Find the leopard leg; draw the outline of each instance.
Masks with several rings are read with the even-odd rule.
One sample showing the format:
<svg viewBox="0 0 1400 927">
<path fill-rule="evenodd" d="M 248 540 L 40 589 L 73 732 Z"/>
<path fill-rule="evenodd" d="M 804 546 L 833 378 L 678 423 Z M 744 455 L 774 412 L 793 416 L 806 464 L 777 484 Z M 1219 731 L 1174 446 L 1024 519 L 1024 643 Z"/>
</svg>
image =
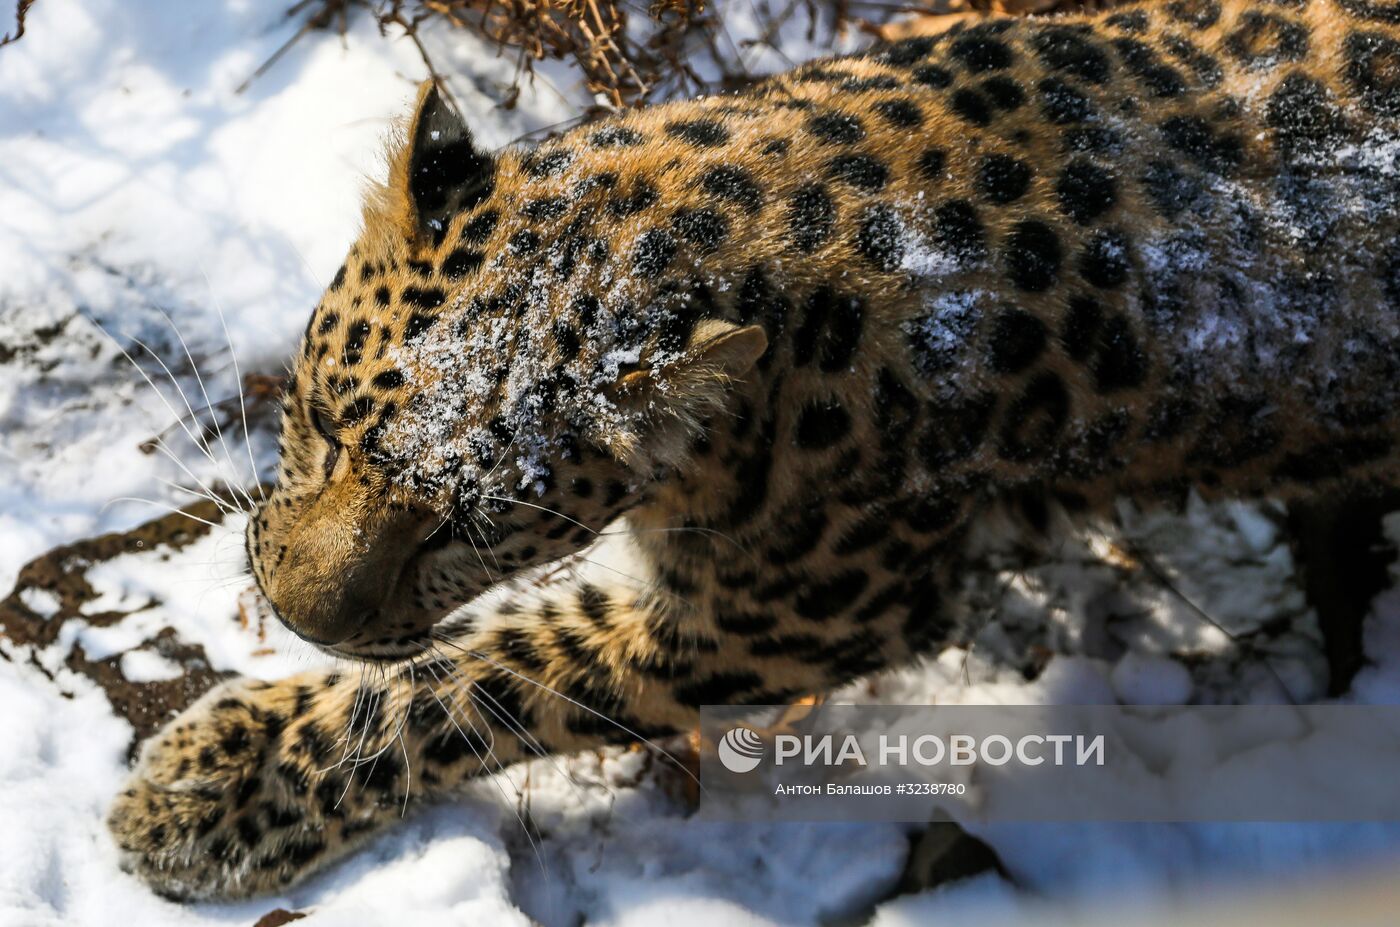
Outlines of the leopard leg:
<svg viewBox="0 0 1400 927">
<path fill-rule="evenodd" d="M 237 680 L 211 692 L 144 745 L 133 777 L 112 808 L 109 824 L 130 868 L 165 894 L 186 898 L 240 897 L 279 890 L 342 855 L 402 815 L 408 804 L 445 797 L 472 779 L 530 757 L 658 738 L 694 727 L 701 704 L 773 704 L 838 685 L 871 668 L 908 659 L 907 607 L 891 603 L 869 613 L 855 638 L 841 622 L 818 623 L 790 615 L 764 618 L 721 597 L 700 599 L 677 578 L 648 581 L 650 560 L 571 570 L 499 590 L 441 624 L 433 647 L 409 663 L 357 673 L 309 673 L 272 683 Z"/>
<path fill-rule="evenodd" d="M 184 900 L 240 897 L 277 891 L 342 855 L 385 824 L 402 815 L 408 803 L 431 795 L 434 784 L 416 776 L 426 744 L 422 729 L 422 689 L 404 669 L 390 674 L 309 672 L 271 683 L 240 679 L 218 686 L 143 745 L 133 775 L 109 811 L 108 826 L 123 854 L 123 865 L 165 895 Z"/>
<path fill-rule="evenodd" d="M 214 689 L 143 745 L 132 776 L 109 812 L 108 825 L 123 855 L 124 866 L 167 896 L 188 900 L 241 897 L 278 891 L 344 854 L 403 814 L 408 805 L 443 797 L 479 774 L 497 771 L 528 756 L 574 750 L 675 729 L 694 715 L 674 702 L 659 675 L 612 689 L 604 680 L 644 652 L 634 630 L 658 619 L 628 590 L 558 582 L 466 616 L 467 630 L 411 663 L 344 673 L 310 672 L 271 683 L 239 679 Z M 608 633 L 600 635 L 597 611 L 605 604 L 609 615 Z"/>
</svg>

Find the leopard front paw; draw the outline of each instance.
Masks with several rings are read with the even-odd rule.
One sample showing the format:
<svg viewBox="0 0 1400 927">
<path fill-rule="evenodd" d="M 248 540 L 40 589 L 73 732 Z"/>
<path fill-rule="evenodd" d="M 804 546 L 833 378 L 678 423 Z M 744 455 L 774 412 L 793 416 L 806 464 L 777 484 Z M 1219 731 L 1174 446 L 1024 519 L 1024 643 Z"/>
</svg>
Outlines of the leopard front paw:
<svg viewBox="0 0 1400 927">
<path fill-rule="evenodd" d="M 265 683 L 236 680 L 212 691 L 144 744 L 133 774 L 109 811 L 108 826 L 123 854 L 123 865 L 164 895 L 183 900 L 244 897 L 281 890 L 341 853 L 351 835 L 371 829 L 380 809 L 357 801 L 342 803 L 348 781 L 327 759 L 326 734 L 297 710 L 315 688 L 305 683 Z"/>
</svg>

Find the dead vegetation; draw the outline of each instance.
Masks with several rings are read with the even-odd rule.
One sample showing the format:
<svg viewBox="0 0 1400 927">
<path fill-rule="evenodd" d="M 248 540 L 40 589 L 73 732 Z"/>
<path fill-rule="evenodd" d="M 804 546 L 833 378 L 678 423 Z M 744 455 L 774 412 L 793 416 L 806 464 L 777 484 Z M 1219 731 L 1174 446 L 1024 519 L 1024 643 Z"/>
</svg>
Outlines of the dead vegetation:
<svg viewBox="0 0 1400 927">
<path fill-rule="evenodd" d="M 755 46 L 768 46 L 782 59 L 788 59 L 783 36 L 792 36 L 792 23 L 805 24 L 805 43 L 821 45 L 853 31 L 883 42 L 942 31 L 960 20 L 1005 15 L 1030 15 L 1105 7 L 1121 0 L 747 0 L 747 10 L 758 26 L 758 35 L 736 40 L 727 29 L 722 16 L 702 0 L 298 0 L 285 12 L 299 27 L 237 90 L 241 92 L 312 32 L 331 31 L 344 34 L 353 16 L 372 16 L 382 37 L 412 41 L 435 81 L 443 76 L 419 33 L 426 24 L 440 22 L 490 43 L 502 55 L 515 59 L 514 79 L 498 101 L 504 108 L 513 108 L 524 81 L 534 80 L 536 63 L 549 60 L 566 62 L 596 102 L 580 115 L 585 121 L 615 110 L 675 97 L 737 89 L 754 78 L 744 69 L 744 53 Z M 27 15 L 37 0 L 15 0 L 15 26 L 0 38 L 0 48 L 25 36 Z"/>
<path fill-rule="evenodd" d="M 406 38 L 414 43 L 435 80 L 443 76 L 418 33 L 428 23 L 441 22 L 493 44 L 500 54 L 515 58 L 515 79 L 499 101 L 506 109 L 514 105 L 523 80 L 533 79 L 536 62 L 552 60 L 568 62 L 597 103 L 582 115 L 585 120 L 615 110 L 679 96 L 736 89 L 753 79 L 743 66 L 744 52 L 755 46 L 768 46 L 784 59 L 783 34 L 795 23 L 806 23 L 805 41 L 820 44 L 852 30 L 881 41 L 944 30 L 961 19 L 1003 15 L 1025 15 L 1105 6 L 1113 0 L 770 0 L 751 0 L 748 9 L 760 27 L 758 36 L 736 41 L 727 30 L 722 17 L 702 0 L 300 0 L 286 14 L 301 21 L 300 30 L 249 79 L 268 70 L 299 39 L 316 29 L 344 32 L 352 16 L 371 15 L 385 38 Z"/>
<path fill-rule="evenodd" d="M 8 45 L 18 40 L 24 35 L 26 27 L 26 17 L 35 0 L 17 0 L 15 19 L 15 28 L 13 32 L 6 32 L 0 39 L 0 47 Z"/>
</svg>

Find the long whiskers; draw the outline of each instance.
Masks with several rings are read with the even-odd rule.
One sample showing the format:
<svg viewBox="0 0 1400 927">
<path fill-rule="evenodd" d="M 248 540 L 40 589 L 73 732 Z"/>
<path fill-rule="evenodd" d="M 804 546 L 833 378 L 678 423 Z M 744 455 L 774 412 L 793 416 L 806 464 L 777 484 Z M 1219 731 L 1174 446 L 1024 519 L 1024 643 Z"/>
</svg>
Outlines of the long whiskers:
<svg viewBox="0 0 1400 927">
<path fill-rule="evenodd" d="M 555 756 L 544 748 L 543 744 L 517 719 L 511 716 L 504 706 L 487 691 L 483 689 L 475 689 L 485 700 L 487 709 L 512 733 L 538 757 L 549 763 L 559 775 L 573 787 L 576 793 L 581 799 L 582 793 L 574 777 L 560 766 Z M 451 680 L 464 688 L 470 685 L 470 681 L 447 655 L 433 642 L 430 646 L 429 652 L 441 658 L 447 669 Z"/>
<path fill-rule="evenodd" d="M 668 590 L 661 590 L 654 582 L 637 577 L 602 562 L 591 560 L 580 551 L 565 557 L 556 563 L 556 568 L 568 568 L 572 563 L 583 562 L 614 573 L 636 583 L 641 587 L 663 591 L 669 596 L 688 605 L 692 604 L 683 596 Z M 483 494 L 483 498 L 523 505 L 554 515 L 585 529 L 597 537 L 603 536 L 601 532 L 571 517 L 550 508 L 523 501 Z M 548 571 L 536 579 L 550 575 Z"/>
<path fill-rule="evenodd" d="M 103 512 L 112 505 L 121 502 L 133 502 L 146 504 L 165 511 L 170 514 L 179 515 L 212 528 L 220 527 L 217 523 L 209 521 L 182 510 L 161 502 L 140 497 L 130 496 L 122 496 L 111 499 L 102 508 Z"/>
<path fill-rule="evenodd" d="M 624 536 L 638 536 L 649 533 L 692 533 L 723 539 L 751 558 L 756 558 L 754 551 L 727 533 L 699 526 L 675 526 L 651 528 L 637 528 L 629 526 L 625 531 L 601 531 L 557 510 L 523 500 L 487 494 L 483 494 L 481 498 L 504 503 L 526 506 L 565 520 L 589 532 L 598 538 Z"/>
<path fill-rule="evenodd" d="M 401 738 L 402 732 L 409 719 L 409 712 L 405 710 L 397 725 L 385 740 L 384 744 L 370 756 L 358 758 L 349 771 L 352 779 L 354 771 L 367 763 L 370 768 L 366 776 L 367 780 L 372 778 L 380 758 Z M 402 674 L 396 674 L 391 681 L 386 672 L 381 666 L 378 671 L 388 707 L 391 712 L 401 690 L 401 686 L 404 680 Z M 405 707 L 411 702 L 412 692 L 411 686 L 408 691 L 409 698 L 405 703 Z M 408 798 L 405 793 L 405 805 Z"/>
<path fill-rule="evenodd" d="M 515 432 L 506 446 L 483 478 L 483 483 L 490 478 L 507 458 L 517 439 L 519 432 Z"/>
<path fill-rule="evenodd" d="M 233 460 L 217 413 L 213 412 L 214 406 L 202 374 L 185 338 L 171 317 L 164 310 L 157 308 L 178 340 L 194 375 L 205 404 L 205 409 L 211 411 L 210 420 L 224 457 L 232 471 L 236 474 L 238 469 Z M 257 472 L 255 467 L 250 475 L 254 485 L 258 484 Z M 241 395 L 241 382 L 238 386 Z M 232 356 L 232 348 L 230 344 L 230 353 Z M 244 440 L 250 440 L 246 435 Z M 249 497 L 250 506 L 252 501 Z"/>
<path fill-rule="evenodd" d="M 336 743 L 342 746 L 342 754 L 340 758 L 334 765 L 323 768 L 317 771 L 323 773 L 339 768 L 350 754 L 350 745 L 353 740 L 356 720 L 360 717 L 360 708 L 362 701 L 367 701 L 368 695 L 364 684 L 366 668 L 365 664 L 358 664 L 358 680 L 355 693 L 346 721 L 346 732 Z"/>
<path fill-rule="evenodd" d="M 148 353 L 160 366 L 182 399 L 192 421 L 203 422 L 195 412 L 186 392 L 166 363 L 152 348 L 133 336 L 128 336 L 136 344 Z M 221 467 L 207 440 L 202 434 L 197 435 L 184 425 L 182 420 L 181 427 L 196 447 L 217 470 Z M 246 491 L 233 484 L 234 490 L 244 497 L 250 508 L 255 507 L 253 501 Z"/>
<path fill-rule="evenodd" d="M 456 699 L 454 690 L 447 686 L 430 663 L 425 662 L 424 666 L 444 690 L 452 703 L 462 714 L 463 718 L 473 729 L 473 734 L 487 747 L 487 757 L 483 758 L 472 739 L 460 726 L 452 712 L 433 688 L 428 688 L 451 723 L 481 765 L 490 775 L 490 779 L 504 801 L 509 804 L 509 800 L 497 774 L 504 771 L 504 765 L 494 755 L 494 736 L 491 740 L 481 737 L 472 718 Z M 542 852 L 532 833 L 529 825 L 518 810 L 512 810 L 532 848 L 542 872 L 548 875 Z M 492 770 L 489 760 L 496 759 L 496 769 Z M 471 692 L 465 692 L 469 698 Z"/>
<path fill-rule="evenodd" d="M 133 368 L 156 396 L 192 443 L 218 470 L 221 466 L 208 447 L 207 442 L 193 432 L 185 423 L 184 416 L 180 414 L 146 371 L 114 336 L 95 318 L 89 317 L 89 321 L 113 346 L 117 351 Z M 168 445 L 162 437 L 158 437 L 154 445 L 202 489 L 213 494 L 209 486 L 192 471 Z M 156 360 L 179 393 L 192 419 L 199 420 L 177 379 L 159 355 L 138 339 L 131 339 L 138 344 Z M 251 498 L 245 492 L 241 492 L 252 506 Z"/>
<path fill-rule="evenodd" d="M 470 650 L 451 640 L 435 636 L 438 641 L 464 654 L 503 671 L 510 675 L 551 694 L 609 724 L 625 734 L 652 749 L 672 763 L 702 788 L 698 778 L 672 754 L 644 736 L 602 713 L 551 687 L 529 677 L 479 651 Z"/>
<path fill-rule="evenodd" d="M 482 568 L 493 586 L 497 581 L 485 563 L 475 541 L 471 537 L 470 532 L 465 532 L 466 538 L 471 545 Z"/>
<path fill-rule="evenodd" d="M 348 793 L 354 781 L 354 772 L 360 765 L 358 761 L 363 751 L 365 740 L 368 735 L 370 719 L 376 714 L 381 694 L 380 690 L 375 689 L 370 697 L 364 700 L 364 711 L 360 739 L 354 749 L 344 787 L 338 797 L 335 806 L 337 809 Z M 349 729 L 346 745 L 347 751 L 353 736 L 355 713 L 352 709 L 349 721 Z M 359 688 L 362 692 L 365 688 L 365 668 L 361 667 Z M 343 754 L 341 760 L 333 768 L 338 770 L 345 765 L 347 755 Z M 357 692 L 356 704 L 360 703 Z"/>
<path fill-rule="evenodd" d="M 497 559 L 491 546 L 487 541 L 486 531 L 478 525 L 478 534 L 496 566 L 497 572 L 503 573 L 499 560 Z M 479 523 L 484 522 L 486 529 L 489 529 L 493 527 L 488 519 L 478 513 L 473 513 L 475 521 Z M 471 526 L 463 526 L 468 528 Z"/>
<path fill-rule="evenodd" d="M 414 698 L 417 688 L 417 683 L 413 665 L 409 663 L 407 667 L 408 679 L 408 697 L 405 701 L 403 710 L 404 714 L 403 722 L 398 726 L 397 735 L 404 759 L 405 769 L 404 798 L 400 817 L 406 815 L 412 784 L 412 774 L 411 761 L 403 731 L 412 711 Z"/>
<path fill-rule="evenodd" d="M 596 535 L 601 533 L 582 522 L 556 510 L 547 507 L 508 497 L 491 495 L 483 493 L 481 498 L 503 503 L 521 505 L 547 513 L 563 519 Z"/>
<path fill-rule="evenodd" d="M 228 346 L 235 376 L 235 382 L 238 392 L 240 413 L 246 449 L 255 485 L 262 502 L 267 502 L 266 494 L 258 477 L 258 468 L 253 455 L 251 434 L 249 429 L 242 376 L 236 353 L 220 301 L 215 294 L 207 273 L 201 267 L 201 271 L 210 290 L 212 301 Z"/>
<path fill-rule="evenodd" d="M 194 482 L 201 492 L 216 496 L 212 488 L 200 477 L 192 471 L 189 467 L 162 438 L 157 438 L 153 447 L 160 452 L 168 459 L 192 481 Z M 236 511 L 236 506 L 232 510 Z"/>
<path fill-rule="evenodd" d="M 735 547 L 751 559 L 757 559 L 757 554 L 749 547 L 743 544 L 731 535 L 725 532 L 699 526 L 679 526 L 644 528 L 637 528 L 629 525 L 625 531 L 603 531 L 598 533 L 597 537 L 640 536 L 646 534 L 692 533 L 722 539 Z"/>
<path fill-rule="evenodd" d="M 221 498 L 209 491 L 192 489 L 188 487 L 157 476 L 156 480 L 173 491 L 181 493 L 213 503 L 225 514 L 239 514 L 240 510 L 225 499 Z"/>
</svg>

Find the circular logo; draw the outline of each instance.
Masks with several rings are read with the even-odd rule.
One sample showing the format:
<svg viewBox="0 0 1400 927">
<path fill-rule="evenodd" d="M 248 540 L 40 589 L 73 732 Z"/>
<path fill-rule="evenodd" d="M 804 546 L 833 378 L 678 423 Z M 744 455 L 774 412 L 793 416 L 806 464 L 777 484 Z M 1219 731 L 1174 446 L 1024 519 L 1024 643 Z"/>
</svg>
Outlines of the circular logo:
<svg viewBox="0 0 1400 927">
<path fill-rule="evenodd" d="M 747 773 L 756 768 L 763 758 L 764 746 L 760 737 L 753 731 L 746 728 L 735 728 L 726 733 L 718 744 L 717 750 L 720 761 L 727 770 L 737 773 Z"/>
</svg>

